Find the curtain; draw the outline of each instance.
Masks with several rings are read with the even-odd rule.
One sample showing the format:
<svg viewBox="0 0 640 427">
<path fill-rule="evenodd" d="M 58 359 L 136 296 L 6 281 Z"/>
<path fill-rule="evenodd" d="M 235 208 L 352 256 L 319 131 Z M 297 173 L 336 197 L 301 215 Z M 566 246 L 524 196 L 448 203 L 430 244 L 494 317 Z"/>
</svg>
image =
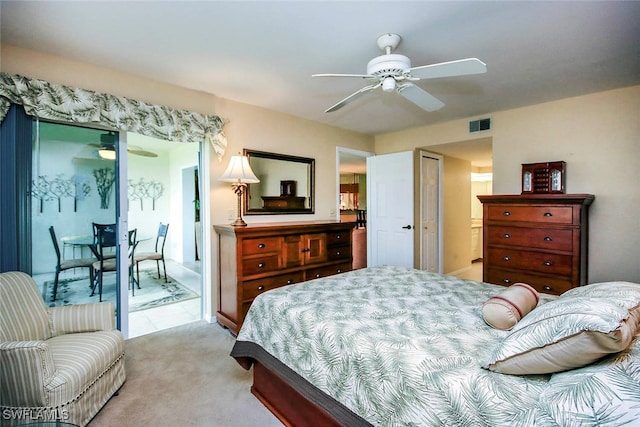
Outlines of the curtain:
<svg viewBox="0 0 640 427">
<path fill-rule="evenodd" d="M 223 130 L 224 122 L 220 117 L 155 105 L 127 98 L 47 82 L 2 72 L 0 76 L 0 122 L 3 121 L 12 103 L 23 105 L 27 114 L 39 118 L 74 123 L 97 123 L 117 130 L 134 132 L 148 136 L 171 141 L 188 142 L 210 142 L 219 160 L 223 157 L 227 143 Z"/>
</svg>

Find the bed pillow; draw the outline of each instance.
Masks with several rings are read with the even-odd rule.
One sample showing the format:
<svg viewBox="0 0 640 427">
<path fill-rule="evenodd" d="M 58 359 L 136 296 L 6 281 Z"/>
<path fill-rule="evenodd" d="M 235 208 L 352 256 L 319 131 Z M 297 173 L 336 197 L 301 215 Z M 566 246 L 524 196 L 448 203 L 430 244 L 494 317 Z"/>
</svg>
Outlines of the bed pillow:
<svg viewBox="0 0 640 427">
<path fill-rule="evenodd" d="M 585 286 L 565 293 L 555 300 L 542 305 L 532 312 L 514 327 L 507 337 L 502 340 L 483 367 L 490 370 L 507 374 L 544 374 L 563 371 L 588 365 L 608 354 L 619 352 L 627 348 L 640 329 L 640 284 L 625 282 L 611 282 Z"/>
<path fill-rule="evenodd" d="M 497 329 L 508 330 L 512 328 L 526 315 L 535 308 L 539 300 L 539 294 L 534 288 L 527 284 L 523 283 L 515 283 L 500 293 L 492 297 L 483 304 L 482 311 L 484 321 L 489 325 Z"/>
</svg>

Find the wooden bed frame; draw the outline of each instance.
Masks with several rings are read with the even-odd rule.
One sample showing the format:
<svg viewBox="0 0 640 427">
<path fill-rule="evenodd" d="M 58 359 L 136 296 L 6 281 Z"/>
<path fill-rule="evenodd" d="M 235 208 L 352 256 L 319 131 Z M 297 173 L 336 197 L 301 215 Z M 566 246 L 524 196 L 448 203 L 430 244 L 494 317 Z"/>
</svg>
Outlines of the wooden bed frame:
<svg viewBox="0 0 640 427">
<path fill-rule="evenodd" d="M 325 410 L 302 395 L 277 374 L 266 367 L 259 362 L 254 360 L 253 365 L 253 374 L 254 380 L 251 391 L 260 401 L 269 410 L 286 426 L 307 427 L 314 427 L 321 426 L 326 427 L 342 425 Z"/>
</svg>

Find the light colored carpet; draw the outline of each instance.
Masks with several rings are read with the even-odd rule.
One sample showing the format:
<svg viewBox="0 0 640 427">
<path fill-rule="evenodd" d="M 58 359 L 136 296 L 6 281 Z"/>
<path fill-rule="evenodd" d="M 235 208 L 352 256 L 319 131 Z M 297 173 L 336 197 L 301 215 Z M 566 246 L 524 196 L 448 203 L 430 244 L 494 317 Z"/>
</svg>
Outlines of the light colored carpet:
<svg viewBox="0 0 640 427">
<path fill-rule="evenodd" d="M 117 396 L 112 397 L 91 422 L 89 427 L 116 426 L 175 426 L 266 427 L 283 425 L 250 392 L 252 381 L 252 371 L 244 371 L 229 354 L 235 341 L 228 331 L 216 324 L 209 324 L 205 320 L 127 340 L 125 362 L 127 379 Z"/>
</svg>

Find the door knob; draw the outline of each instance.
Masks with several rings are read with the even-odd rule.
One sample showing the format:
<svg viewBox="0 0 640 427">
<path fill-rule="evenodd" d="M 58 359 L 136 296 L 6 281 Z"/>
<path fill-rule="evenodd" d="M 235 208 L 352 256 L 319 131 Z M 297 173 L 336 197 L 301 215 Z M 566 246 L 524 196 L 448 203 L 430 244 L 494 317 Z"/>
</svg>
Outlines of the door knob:
<svg viewBox="0 0 640 427">
<path fill-rule="evenodd" d="M 404 229 L 408 229 L 408 230 L 412 229 L 412 226 L 411 225 L 407 225 L 402 227 Z"/>
</svg>

